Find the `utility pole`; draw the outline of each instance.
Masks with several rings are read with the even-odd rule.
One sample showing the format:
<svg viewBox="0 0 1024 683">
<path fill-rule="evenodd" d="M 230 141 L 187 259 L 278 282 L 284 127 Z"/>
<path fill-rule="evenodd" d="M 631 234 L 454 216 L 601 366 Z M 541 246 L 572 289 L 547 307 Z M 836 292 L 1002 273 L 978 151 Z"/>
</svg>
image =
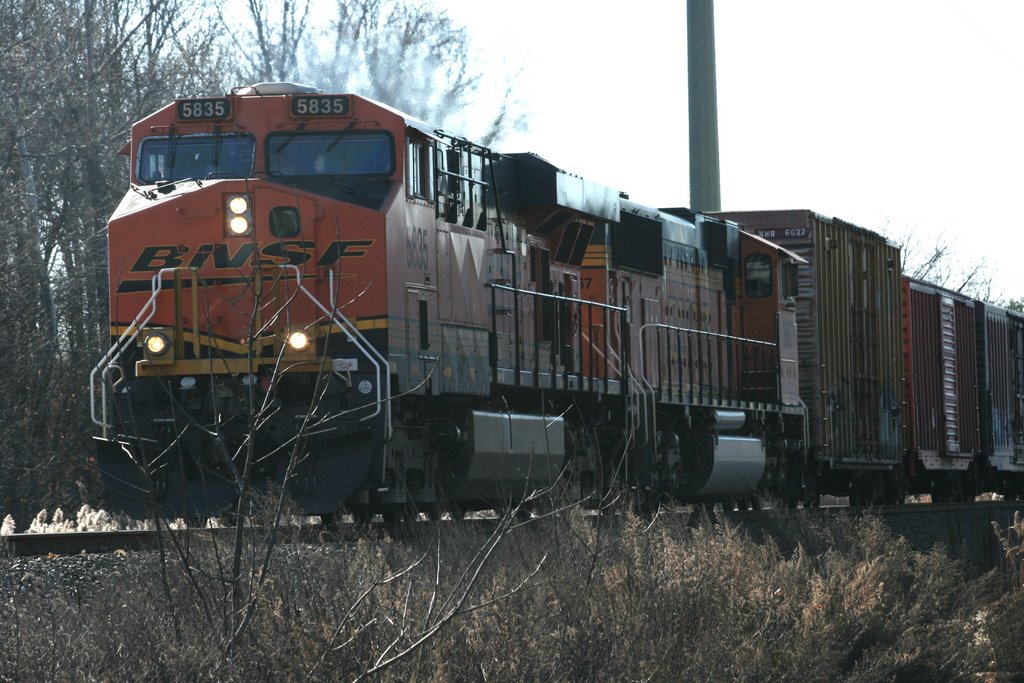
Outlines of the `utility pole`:
<svg viewBox="0 0 1024 683">
<path fill-rule="evenodd" d="M 690 209 L 697 211 L 716 211 L 721 210 L 715 55 L 713 0 L 687 0 L 687 38 L 688 60 L 690 199 Z"/>
</svg>

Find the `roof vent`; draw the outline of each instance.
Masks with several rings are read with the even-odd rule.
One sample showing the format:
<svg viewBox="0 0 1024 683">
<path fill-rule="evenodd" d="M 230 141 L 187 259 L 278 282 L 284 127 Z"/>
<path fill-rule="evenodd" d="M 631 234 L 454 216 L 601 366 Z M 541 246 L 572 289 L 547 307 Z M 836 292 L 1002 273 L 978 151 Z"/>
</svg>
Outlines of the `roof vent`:
<svg viewBox="0 0 1024 683">
<path fill-rule="evenodd" d="M 263 82 L 247 86 L 236 87 L 232 90 L 232 94 L 243 95 L 269 96 L 276 95 L 303 94 L 320 94 L 322 90 L 313 86 L 306 85 L 289 82 Z"/>
</svg>

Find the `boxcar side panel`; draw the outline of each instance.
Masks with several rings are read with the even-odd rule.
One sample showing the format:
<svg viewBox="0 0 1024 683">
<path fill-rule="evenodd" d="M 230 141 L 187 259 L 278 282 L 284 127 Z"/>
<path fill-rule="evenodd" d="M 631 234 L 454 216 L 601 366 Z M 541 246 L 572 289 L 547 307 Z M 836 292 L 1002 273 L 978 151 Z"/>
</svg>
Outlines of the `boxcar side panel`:
<svg viewBox="0 0 1024 683">
<path fill-rule="evenodd" d="M 869 230 L 807 210 L 770 212 L 732 212 L 720 214 L 742 224 L 745 229 L 788 248 L 809 261 L 801 270 L 797 313 L 801 356 L 800 374 L 801 394 L 809 410 L 811 452 L 820 460 L 838 468 L 890 468 L 902 462 L 901 412 L 904 401 L 902 336 L 900 325 L 900 256 L 898 247 Z"/>
<path fill-rule="evenodd" d="M 1011 341 L 1012 368 L 1013 416 L 1014 464 L 1019 467 L 1024 468 L 1024 315 L 1013 312 L 1009 312 L 1009 317 Z"/>
<path fill-rule="evenodd" d="M 823 372 L 822 387 L 832 425 L 832 442 L 827 453 L 834 465 L 894 465 L 901 462 L 900 413 L 903 401 L 901 338 L 899 327 L 900 298 L 898 249 L 879 235 L 834 218 L 819 232 L 818 251 L 821 256 L 820 274 Z"/>
<path fill-rule="evenodd" d="M 982 411 L 982 444 L 992 466 L 999 470 L 1014 469 L 1014 435 L 1013 424 L 1014 400 L 1011 370 L 1014 361 L 1010 346 L 1010 326 L 1007 310 L 984 304 L 983 313 L 978 315 L 978 356 L 979 388 Z"/>
<path fill-rule="evenodd" d="M 962 453 L 976 453 L 980 451 L 980 436 L 976 347 L 976 328 L 975 321 L 976 313 L 974 303 L 964 300 L 957 302 L 955 310 L 956 322 L 956 347 L 958 374 L 957 396 L 959 397 L 960 449 Z"/>
<path fill-rule="evenodd" d="M 926 469 L 966 469 L 969 460 L 978 450 L 977 372 L 974 312 L 974 302 L 960 295 L 919 281 L 907 279 L 904 290 L 908 300 L 908 358 L 907 375 L 908 415 L 908 449 L 917 455 Z"/>
</svg>

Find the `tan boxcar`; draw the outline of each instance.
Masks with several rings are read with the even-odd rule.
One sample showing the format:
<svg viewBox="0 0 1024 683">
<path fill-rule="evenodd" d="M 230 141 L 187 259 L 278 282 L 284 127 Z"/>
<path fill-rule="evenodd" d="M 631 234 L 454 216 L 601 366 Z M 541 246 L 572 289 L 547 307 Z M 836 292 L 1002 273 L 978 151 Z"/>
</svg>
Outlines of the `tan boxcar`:
<svg viewBox="0 0 1024 683">
<path fill-rule="evenodd" d="M 800 269 L 797 320 L 799 339 L 801 396 L 809 411 L 809 456 L 823 466 L 837 469 L 896 470 L 902 463 L 901 418 L 904 396 L 901 328 L 901 268 L 899 247 L 878 234 L 855 225 L 807 210 L 728 212 L 718 214 L 740 223 L 744 229 L 783 246 L 809 261 Z"/>
</svg>

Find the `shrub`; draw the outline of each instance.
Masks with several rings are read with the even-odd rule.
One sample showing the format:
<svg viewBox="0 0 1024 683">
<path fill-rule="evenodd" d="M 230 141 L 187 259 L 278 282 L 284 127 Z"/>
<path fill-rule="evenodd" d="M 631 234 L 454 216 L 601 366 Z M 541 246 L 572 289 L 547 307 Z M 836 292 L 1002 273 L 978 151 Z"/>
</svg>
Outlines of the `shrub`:
<svg viewBox="0 0 1024 683">
<path fill-rule="evenodd" d="M 736 526 L 688 515 L 660 515 L 649 523 L 625 513 L 596 518 L 572 511 L 522 523 L 509 516 L 491 524 L 421 524 L 411 538 L 313 544 L 290 542 L 275 547 L 269 575 L 259 584 L 263 541 L 254 530 L 245 542 L 255 611 L 241 637 L 226 628 L 231 601 L 223 576 L 224 547 L 193 537 L 184 563 L 170 560 L 163 571 L 157 554 L 137 554 L 102 564 L 94 580 L 55 580 L 54 572 L 71 571 L 64 560 L 3 561 L 0 609 L 0 679 L 139 679 L 240 681 L 254 679 L 353 680 L 386 663 L 375 677 L 391 680 L 930 680 L 963 678 L 988 670 L 1024 667 L 1019 655 L 1021 592 L 1004 596 L 995 574 L 969 580 L 965 567 L 938 550 L 921 554 L 870 518 L 822 523 L 803 518 L 773 539 L 755 542 Z"/>
</svg>

